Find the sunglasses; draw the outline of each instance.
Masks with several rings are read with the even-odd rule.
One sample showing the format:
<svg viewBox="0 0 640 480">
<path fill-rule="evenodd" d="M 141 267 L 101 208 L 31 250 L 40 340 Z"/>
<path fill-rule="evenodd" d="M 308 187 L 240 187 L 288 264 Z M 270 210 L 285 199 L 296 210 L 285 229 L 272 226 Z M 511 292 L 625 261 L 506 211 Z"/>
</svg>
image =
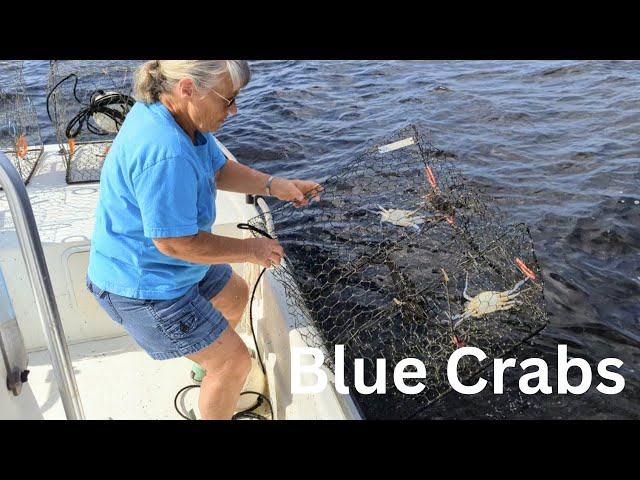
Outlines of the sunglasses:
<svg viewBox="0 0 640 480">
<path fill-rule="evenodd" d="M 221 98 L 226 102 L 227 102 L 227 108 L 229 108 L 236 103 L 236 96 L 232 97 L 231 99 L 227 99 L 227 98 L 223 96 L 213 89 L 210 88 L 211 91 Z"/>
</svg>

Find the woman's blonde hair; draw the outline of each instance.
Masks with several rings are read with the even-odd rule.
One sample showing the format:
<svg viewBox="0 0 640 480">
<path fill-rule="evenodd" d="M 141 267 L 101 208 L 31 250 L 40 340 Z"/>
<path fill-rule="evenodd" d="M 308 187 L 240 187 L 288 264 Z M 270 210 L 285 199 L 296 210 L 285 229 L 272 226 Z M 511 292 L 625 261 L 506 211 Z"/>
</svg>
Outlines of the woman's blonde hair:
<svg viewBox="0 0 640 480">
<path fill-rule="evenodd" d="M 243 60 L 152 60 L 144 63 L 136 70 L 134 80 L 134 96 L 137 100 L 147 104 L 158 101 L 161 94 L 172 91 L 176 84 L 183 78 L 188 78 L 192 80 L 197 88 L 206 87 L 212 88 L 217 86 L 221 78 L 228 75 L 232 82 L 234 90 L 237 91 L 247 85 L 251 77 L 250 69 L 247 61 Z"/>
</svg>

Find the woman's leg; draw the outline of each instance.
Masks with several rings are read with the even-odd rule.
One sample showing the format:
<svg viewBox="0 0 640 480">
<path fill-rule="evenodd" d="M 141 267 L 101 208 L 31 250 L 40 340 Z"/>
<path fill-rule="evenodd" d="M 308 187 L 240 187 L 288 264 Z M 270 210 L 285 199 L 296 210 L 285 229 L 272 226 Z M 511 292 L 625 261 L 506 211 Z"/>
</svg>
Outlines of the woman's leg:
<svg viewBox="0 0 640 480">
<path fill-rule="evenodd" d="M 236 328 L 240 321 L 249 299 L 249 287 L 243 278 L 235 272 L 233 272 L 228 282 L 221 292 L 212 299 L 210 301 L 216 309 L 220 311 L 234 329 Z"/>
<path fill-rule="evenodd" d="M 240 396 L 241 390 L 251 369 L 251 358 L 246 346 L 242 340 L 232 328 L 227 328 L 223 334 L 211 345 L 200 351 L 186 357 L 202 366 L 206 369 L 206 374 L 202 382 L 200 392 L 198 404 L 202 419 L 208 420 L 221 419 L 231 419 Z"/>
<path fill-rule="evenodd" d="M 234 272 L 225 287 L 211 301 L 214 307 L 221 312 L 231 326 L 211 345 L 200 351 L 186 357 L 205 368 L 207 373 L 202 382 L 199 400 L 200 413 L 203 419 L 231 419 L 240 395 L 242 388 L 251 369 L 251 358 L 246 346 L 234 329 L 241 320 L 249 295 L 249 289 L 245 281 Z"/>
</svg>

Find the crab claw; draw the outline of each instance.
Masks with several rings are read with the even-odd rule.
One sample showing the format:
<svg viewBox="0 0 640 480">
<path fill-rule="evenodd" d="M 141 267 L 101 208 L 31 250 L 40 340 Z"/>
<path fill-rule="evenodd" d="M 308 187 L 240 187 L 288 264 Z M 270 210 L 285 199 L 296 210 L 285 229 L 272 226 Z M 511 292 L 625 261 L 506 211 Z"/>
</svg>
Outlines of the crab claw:
<svg viewBox="0 0 640 480">
<path fill-rule="evenodd" d="M 465 320 L 473 315 L 473 313 L 468 311 L 467 311 L 462 314 L 455 315 L 451 320 L 454 322 L 452 326 L 455 329 Z"/>
<path fill-rule="evenodd" d="M 505 292 L 509 297 L 510 298 L 516 298 L 514 297 L 518 295 L 522 292 L 518 292 L 527 281 L 531 280 L 528 276 L 521 281 L 515 284 L 513 288 Z M 517 293 L 518 294 L 514 295 L 513 294 L 517 292 Z"/>
</svg>

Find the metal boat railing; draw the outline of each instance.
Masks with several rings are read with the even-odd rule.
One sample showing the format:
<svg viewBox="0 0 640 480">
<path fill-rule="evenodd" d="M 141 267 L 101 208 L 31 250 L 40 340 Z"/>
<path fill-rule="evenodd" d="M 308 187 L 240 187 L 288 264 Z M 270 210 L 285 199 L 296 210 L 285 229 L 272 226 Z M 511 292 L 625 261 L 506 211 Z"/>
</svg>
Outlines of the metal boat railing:
<svg viewBox="0 0 640 480">
<path fill-rule="evenodd" d="M 4 190 L 15 226 L 17 236 L 26 265 L 29 279 L 47 342 L 60 395 L 67 419 L 84 419 L 84 414 L 68 348 L 47 265 L 30 201 L 24 184 L 16 169 L 4 153 L 0 152 L 0 186 Z"/>
</svg>

